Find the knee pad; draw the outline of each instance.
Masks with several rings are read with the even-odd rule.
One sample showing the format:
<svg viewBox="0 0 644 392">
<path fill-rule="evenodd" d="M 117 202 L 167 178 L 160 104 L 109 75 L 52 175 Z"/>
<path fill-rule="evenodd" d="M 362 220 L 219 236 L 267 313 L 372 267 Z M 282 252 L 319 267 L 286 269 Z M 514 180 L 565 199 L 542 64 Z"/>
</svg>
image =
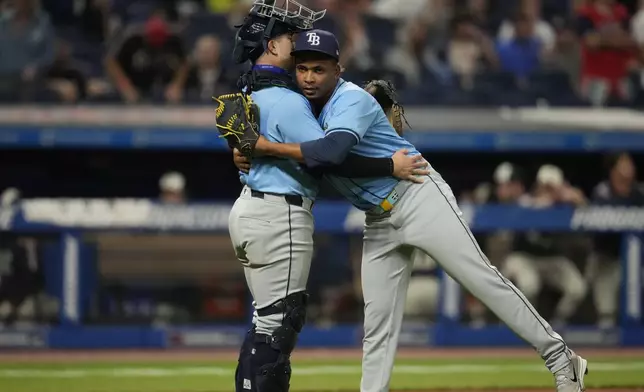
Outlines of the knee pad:
<svg viewBox="0 0 644 392">
<path fill-rule="evenodd" d="M 271 347 L 285 355 L 290 355 L 294 349 L 296 344 L 298 335 L 301 331 L 306 321 L 306 310 L 308 302 L 308 295 L 305 291 L 292 294 L 272 305 L 257 312 L 261 316 L 266 316 L 279 313 L 283 314 L 282 325 L 273 332 L 270 342 Z"/>
</svg>

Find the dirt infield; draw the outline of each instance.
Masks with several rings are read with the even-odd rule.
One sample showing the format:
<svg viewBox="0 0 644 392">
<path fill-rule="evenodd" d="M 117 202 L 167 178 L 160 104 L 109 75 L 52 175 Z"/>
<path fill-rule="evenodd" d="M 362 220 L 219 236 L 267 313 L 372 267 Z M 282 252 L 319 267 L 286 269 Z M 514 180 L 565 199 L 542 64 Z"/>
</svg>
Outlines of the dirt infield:
<svg viewBox="0 0 644 392">
<path fill-rule="evenodd" d="M 177 349 L 154 349 L 150 350 L 47 350 L 40 351 L 34 350 L 8 351 L 0 352 L 0 363 L 51 362 L 126 362 L 130 361 L 137 362 L 204 361 L 236 360 L 238 355 L 237 350 L 208 349 L 191 350 Z M 523 348 L 515 349 L 481 348 L 402 348 L 398 354 L 398 358 L 403 359 L 479 358 L 489 358 L 493 349 L 495 357 L 501 357 L 512 358 L 521 357 L 525 358 L 536 357 L 536 353 L 532 350 Z M 361 353 L 360 349 L 300 349 L 295 351 L 293 355 L 294 359 L 300 358 L 328 360 L 337 359 L 361 359 Z M 635 349 L 609 348 L 593 348 L 580 350 L 588 357 L 598 356 L 611 357 L 644 357 L 644 348 Z"/>
</svg>

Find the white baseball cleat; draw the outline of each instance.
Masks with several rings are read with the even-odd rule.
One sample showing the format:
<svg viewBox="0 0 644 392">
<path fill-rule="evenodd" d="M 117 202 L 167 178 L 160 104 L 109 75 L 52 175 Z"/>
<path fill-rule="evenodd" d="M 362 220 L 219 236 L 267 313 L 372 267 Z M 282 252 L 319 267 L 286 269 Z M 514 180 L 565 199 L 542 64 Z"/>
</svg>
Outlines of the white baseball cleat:
<svg viewBox="0 0 644 392">
<path fill-rule="evenodd" d="M 585 391 L 584 377 L 588 374 L 588 364 L 586 360 L 574 353 L 569 365 L 555 373 L 555 379 L 557 392 L 581 392 Z"/>
</svg>

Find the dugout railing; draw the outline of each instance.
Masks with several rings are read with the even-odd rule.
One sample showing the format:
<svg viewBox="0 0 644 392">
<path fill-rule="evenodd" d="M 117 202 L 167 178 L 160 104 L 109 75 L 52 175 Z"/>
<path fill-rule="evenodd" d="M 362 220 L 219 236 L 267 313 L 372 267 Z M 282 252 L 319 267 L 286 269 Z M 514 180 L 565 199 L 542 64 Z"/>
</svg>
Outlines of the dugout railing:
<svg viewBox="0 0 644 392">
<path fill-rule="evenodd" d="M 193 233 L 226 235 L 230 204 L 205 204 L 181 206 L 162 206 L 147 200 L 32 199 L 12 208 L 0 209 L 0 233 L 44 233 L 51 237 L 49 260 L 43 260 L 56 266 L 54 274 L 60 288 L 59 323 L 54 326 L 4 329 L 0 331 L 0 347 L 100 348 L 221 347 L 238 346 L 247 325 L 169 326 L 139 325 L 84 325 L 82 321 L 90 294 L 96 285 L 95 262 L 84 247 L 82 238 L 92 233 Z M 571 232 L 622 232 L 622 278 L 619 327 L 609 330 L 592 327 L 570 327 L 560 332 L 572 343 L 588 345 L 644 345 L 644 325 L 642 321 L 642 305 L 644 208 L 589 207 L 578 209 L 564 207 L 537 209 L 493 205 L 477 206 L 463 205 L 463 211 L 474 232 L 488 232 L 497 230 Z M 478 346 L 521 345 L 520 339 L 503 326 L 471 328 L 458 322 L 462 306 L 462 291 L 454 281 L 448 278 L 442 280 L 439 321 L 432 325 L 405 325 L 402 344 L 446 346 Z M 341 235 L 360 235 L 365 215 L 344 203 L 322 203 L 315 206 L 316 231 Z M 359 345 L 361 340 L 361 324 L 322 328 L 307 325 L 299 340 L 302 346 L 342 347 Z"/>
</svg>

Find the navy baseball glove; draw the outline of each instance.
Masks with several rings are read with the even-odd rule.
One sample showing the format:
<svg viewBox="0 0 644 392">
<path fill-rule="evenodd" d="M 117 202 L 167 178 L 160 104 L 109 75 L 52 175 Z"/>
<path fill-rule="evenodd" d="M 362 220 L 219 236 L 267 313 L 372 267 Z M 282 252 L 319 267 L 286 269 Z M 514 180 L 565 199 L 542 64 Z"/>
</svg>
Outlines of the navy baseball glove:
<svg viewBox="0 0 644 392">
<path fill-rule="evenodd" d="M 212 99 L 218 104 L 216 110 L 216 125 L 221 137 L 226 139 L 231 149 L 237 148 L 243 155 L 250 158 L 252 155 L 259 136 L 259 109 L 249 96 L 242 93 L 229 94 L 223 95 Z"/>
</svg>

